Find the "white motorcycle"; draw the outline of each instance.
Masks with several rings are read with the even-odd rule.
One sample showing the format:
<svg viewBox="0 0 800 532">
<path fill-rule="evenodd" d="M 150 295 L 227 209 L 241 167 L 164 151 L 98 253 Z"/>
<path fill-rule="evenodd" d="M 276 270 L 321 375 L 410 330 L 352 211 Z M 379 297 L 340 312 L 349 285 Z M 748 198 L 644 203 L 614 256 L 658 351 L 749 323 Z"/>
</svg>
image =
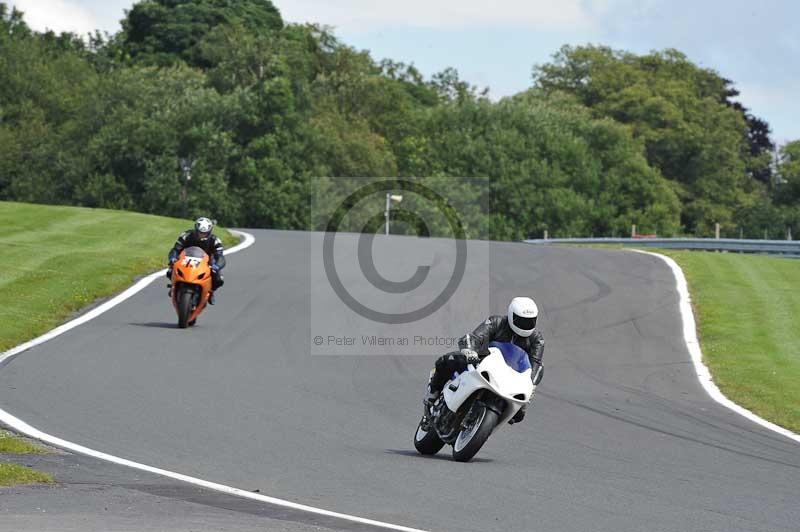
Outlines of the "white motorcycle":
<svg viewBox="0 0 800 532">
<path fill-rule="evenodd" d="M 524 350 L 511 343 L 491 342 L 488 347 L 489 353 L 477 366 L 470 364 L 465 372 L 454 376 L 443 388 L 443 393 L 423 416 L 418 426 L 414 440 L 415 448 L 423 455 L 435 455 L 446 443 L 453 446 L 453 458 L 457 461 L 466 462 L 472 459 L 488 439 L 490 435 L 511 418 L 533 398 L 535 387 L 531 379 L 532 370 L 527 354 Z"/>
</svg>

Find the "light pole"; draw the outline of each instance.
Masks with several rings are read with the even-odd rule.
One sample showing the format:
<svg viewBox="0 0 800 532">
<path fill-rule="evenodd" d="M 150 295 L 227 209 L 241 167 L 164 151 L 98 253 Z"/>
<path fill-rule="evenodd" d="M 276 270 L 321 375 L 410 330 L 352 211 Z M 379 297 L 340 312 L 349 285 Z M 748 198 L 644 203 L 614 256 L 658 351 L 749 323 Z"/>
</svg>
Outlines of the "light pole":
<svg viewBox="0 0 800 532">
<path fill-rule="evenodd" d="M 388 235 L 390 234 L 390 218 L 391 202 L 393 201 L 399 203 L 403 200 L 403 195 L 396 195 L 389 193 L 386 194 L 385 219 L 385 234 Z"/>
<path fill-rule="evenodd" d="M 188 216 L 187 192 L 188 184 L 191 179 L 191 171 L 196 164 L 195 160 L 188 158 L 181 158 L 179 161 L 182 171 L 181 196 L 184 212 L 184 216 Z"/>
</svg>

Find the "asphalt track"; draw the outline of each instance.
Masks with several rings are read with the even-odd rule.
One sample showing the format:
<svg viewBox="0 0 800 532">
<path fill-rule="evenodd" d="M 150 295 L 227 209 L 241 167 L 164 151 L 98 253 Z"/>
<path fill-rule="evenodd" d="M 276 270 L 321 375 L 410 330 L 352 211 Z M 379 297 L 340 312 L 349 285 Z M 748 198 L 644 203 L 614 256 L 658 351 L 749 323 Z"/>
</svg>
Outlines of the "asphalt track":
<svg viewBox="0 0 800 532">
<path fill-rule="evenodd" d="M 441 459 L 417 457 L 411 440 L 420 412 L 420 395 L 435 352 L 427 356 L 311 356 L 308 345 L 314 332 L 308 315 L 317 281 L 309 271 L 313 234 L 255 231 L 256 245 L 230 259 L 219 301 L 190 332 L 176 329 L 162 283 L 156 283 L 100 317 L 9 361 L 0 371 L 0 407 L 41 430 L 85 446 L 150 465 L 339 512 L 430 530 L 609 531 L 797 531 L 800 526 L 800 445 L 747 421 L 710 400 L 697 382 L 682 336 L 675 281 L 670 270 L 657 257 L 614 251 L 537 247 L 520 244 L 486 244 L 489 254 L 489 305 L 500 311 L 512 295 L 533 294 L 543 310 L 540 324 L 547 340 L 545 380 L 526 422 L 495 434 L 471 464 L 455 464 L 443 450 Z M 472 329 L 482 308 L 456 305 L 444 314 L 447 323 L 424 323 L 425 330 Z M 412 272 L 419 261 L 406 249 L 392 256 L 391 248 L 383 247 L 388 262 Z M 343 312 L 327 318 L 344 329 L 349 321 Z"/>
</svg>

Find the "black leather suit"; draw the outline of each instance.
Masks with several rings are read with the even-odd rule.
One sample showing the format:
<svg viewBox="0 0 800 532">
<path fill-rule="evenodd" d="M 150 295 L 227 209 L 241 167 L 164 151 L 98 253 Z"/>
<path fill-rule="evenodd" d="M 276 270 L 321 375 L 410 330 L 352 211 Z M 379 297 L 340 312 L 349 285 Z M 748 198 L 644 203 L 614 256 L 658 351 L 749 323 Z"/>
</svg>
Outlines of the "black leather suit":
<svg viewBox="0 0 800 532">
<path fill-rule="evenodd" d="M 209 255 L 211 265 L 217 264 L 218 268 L 212 270 L 212 290 L 216 290 L 224 284 L 224 279 L 219 270 L 225 267 L 226 263 L 222 241 L 218 237 L 212 233 L 205 240 L 201 240 L 195 230 L 189 230 L 182 233 L 177 239 L 175 244 L 169 253 L 169 258 L 170 264 L 175 261 L 183 250 L 189 247 L 198 247 L 202 249 Z M 167 272 L 167 277 L 171 277 L 171 267 Z"/>
</svg>

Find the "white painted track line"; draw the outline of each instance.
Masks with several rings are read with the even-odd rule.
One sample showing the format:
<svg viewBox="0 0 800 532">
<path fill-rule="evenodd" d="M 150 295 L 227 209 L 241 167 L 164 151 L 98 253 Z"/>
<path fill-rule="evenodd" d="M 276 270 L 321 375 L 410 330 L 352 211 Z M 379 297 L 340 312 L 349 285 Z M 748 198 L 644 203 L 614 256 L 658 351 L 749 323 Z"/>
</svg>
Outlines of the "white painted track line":
<svg viewBox="0 0 800 532">
<path fill-rule="evenodd" d="M 88 448 L 43 432 L 0 408 L 0 421 L 17 431 L 37 440 L 74 452 L 117 464 L 159 475 L 223 493 L 300 511 L 386 529 L 410 532 L 426 532 L 421 530 L 331 511 L 259 494 L 139 463 Z M 154 281 L 165 275 L 166 269 L 151 274 L 111 299 L 88 312 L 32 340 L 0 354 L 0 364 L 22 353 L 31 348 L 46 342 L 97 317 L 123 302 L 142 290 Z M 242 236 L 244 240 L 239 244 L 226 251 L 226 255 L 230 255 L 254 245 L 255 239 L 250 233 L 231 230 L 232 233 Z"/>
<path fill-rule="evenodd" d="M 800 443 L 800 435 L 766 420 L 730 400 L 722 393 L 714 382 L 708 367 L 703 363 L 701 347 L 697 336 L 695 319 L 691 305 L 691 300 L 685 275 L 679 265 L 671 258 L 657 253 L 641 250 L 629 250 L 657 257 L 664 261 L 670 267 L 676 280 L 680 300 L 679 305 L 682 318 L 684 338 L 693 362 L 697 376 L 702 386 L 712 399 L 723 406 L 759 425 Z"/>
<path fill-rule="evenodd" d="M 227 494 L 301 511 L 387 529 L 410 532 L 425 532 L 421 530 L 326 510 L 281 499 L 259 494 L 170 471 L 139 463 L 88 448 L 45 433 L 31 426 L 0 408 L 0 421 L 16 430 L 33 438 L 64 449 L 110 462 L 170 478 Z"/>
<path fill-rule="evenodd" d="M 145 277 L 121 293 L 95 308 L 70 321 L 63 324 L 40 336 L 0 354 L 0 364 L 9 359 L 31 348 L 44 343 L 68 331 L 93 319 L 125 301 L 142 290 L 156 280 L 165 276 L 167 270 L 163 269 Z M 225 251 L 225 255 L 234 254 L 249 247 L 254 244 L 255 240 L 252 234 L 231 230 L 230 232 L 243 237 L 243 241 L 230 249 Z"/>
</svg>

